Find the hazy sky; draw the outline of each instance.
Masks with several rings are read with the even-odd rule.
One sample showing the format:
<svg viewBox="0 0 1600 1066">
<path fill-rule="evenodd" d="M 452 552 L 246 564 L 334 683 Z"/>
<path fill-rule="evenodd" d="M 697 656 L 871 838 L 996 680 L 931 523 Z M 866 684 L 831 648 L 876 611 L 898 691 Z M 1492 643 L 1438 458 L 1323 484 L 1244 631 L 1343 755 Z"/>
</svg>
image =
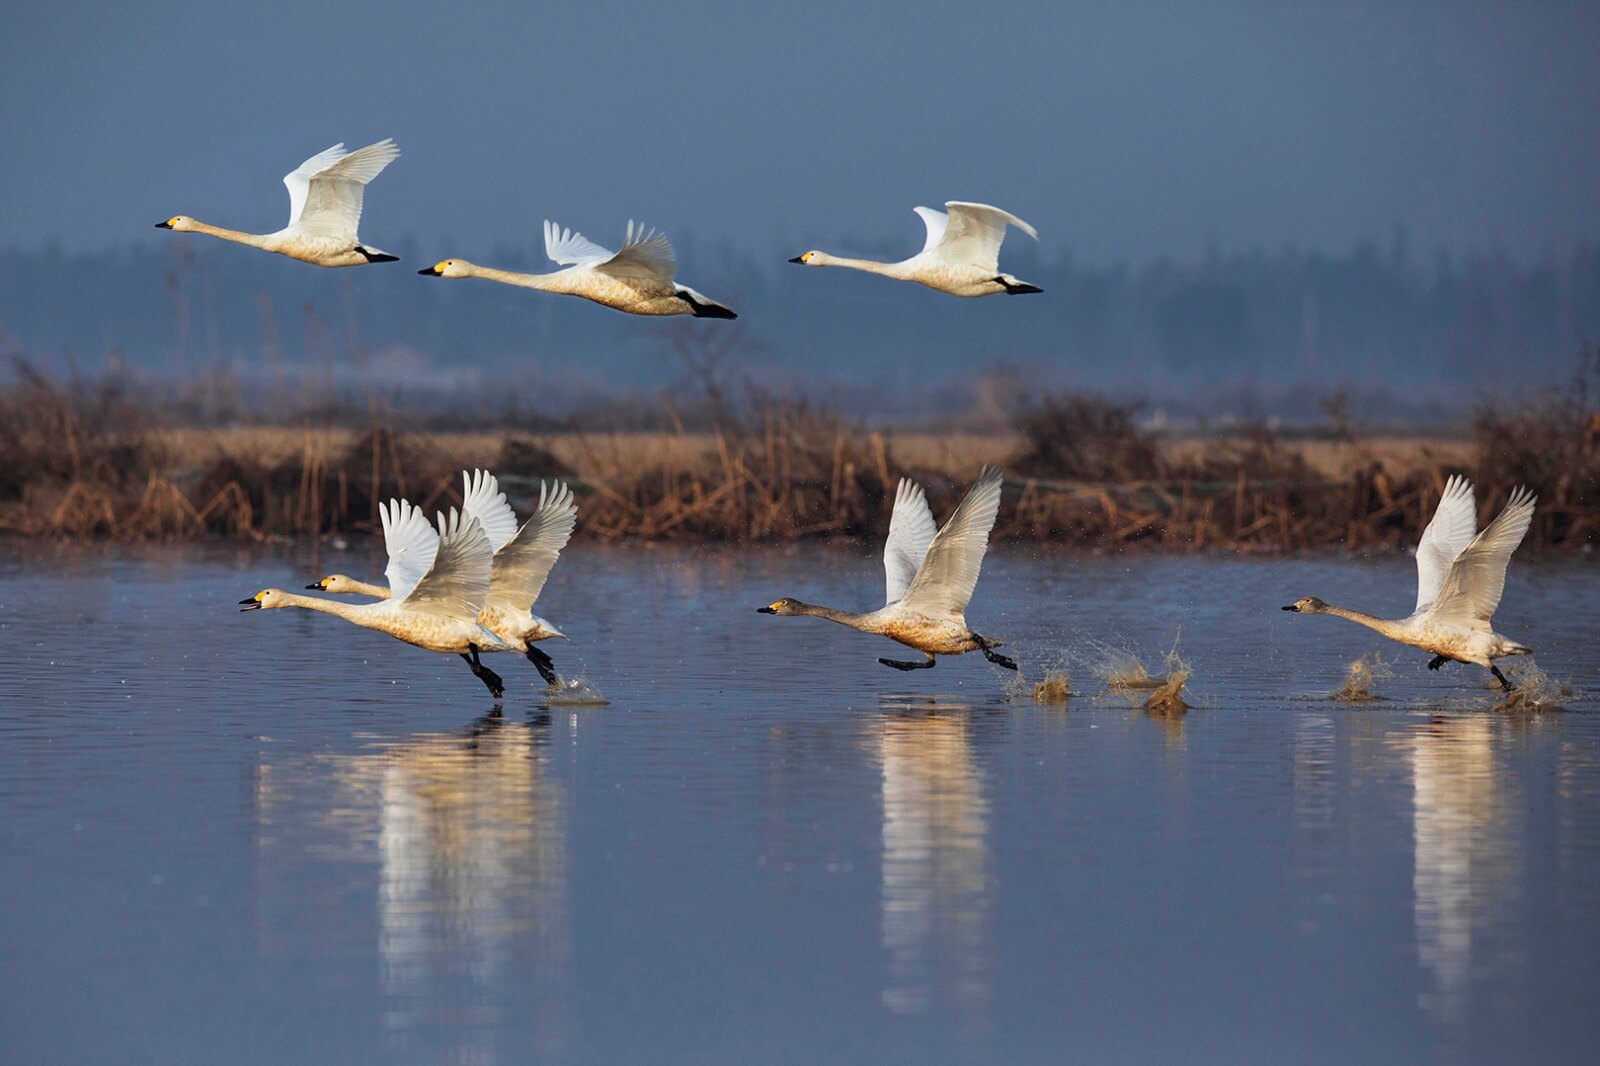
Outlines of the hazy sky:
<svg viewBox="0 0 1600 1066">
<path fill-rule="evenodd" d="M 631 215 L 705 242 L 729 241 L 781 259 L 817 244 L 840 252 L 920 248 L 914 204 L 973 198 L 1003 205 L 1038 225 L 1047 255 L 1070 253 L 1094 261 L 1287 243 L 1338 251 L 1407 223 L 1418 249 L 1504 247 L 1522 257 L 1600 236 L 1600 3 L 1268 4 L 1260 3 L 736 4 L 224 3 L 6 4 L 0 28 L 0 246 L 89 248 L 159 238 L 150 225 L 177 211 L 236 228 L 275 230 L 288 215 L 281 175 L 327 144 L 397 137 L 405 154 L 370 189 L 361 235 L 381 248 L 414 233 L 430 254 L 484 255 L 496 242 L 527 242 L 546 215 L 613 243 Z"/>
</svg>

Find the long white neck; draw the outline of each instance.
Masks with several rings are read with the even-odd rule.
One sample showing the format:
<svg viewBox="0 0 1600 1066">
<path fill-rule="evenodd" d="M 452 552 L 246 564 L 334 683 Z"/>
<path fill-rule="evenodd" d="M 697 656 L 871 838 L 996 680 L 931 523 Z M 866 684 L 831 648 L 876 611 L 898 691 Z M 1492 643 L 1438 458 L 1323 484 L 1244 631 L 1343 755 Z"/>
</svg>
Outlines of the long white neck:
<svg viewBox="0 0 1600 1066">
<path fill-rule="evenodd" d="M 1373 630 L 1391 639 L 1403 641 L 1406 633 L 1403 623 L 1399 621 L 1379 618 L 1359 612 L 1332 605 L 1325 605 L 1323 609 L 1317 612 L 1343 618 Z"/>
<path fill-rule="evenodd" d="M 547 292 L 566 293 L 571 292 L 571 287 L 568 283 L 569 272 L 565 270 L 547 274 L 528 274 L 502 270 L 469 263 L 462 264 L 467 272 L 467 276 L 486 279 L 510 285 Z"/>
<path fill-rule="evenodd" d="M 861 259 L 834 256 L 827 253 L 819 253 L 811 260 L 818 265 L 848 268 L 898 279 L 904 275 L 903 263 L 890 263 Z"/>
<path fill-rule="evenodd" d="M 279 243 L 273 235 L 261 235 L 242 232 L 215 226 L 192 219 L 190 225 L 181 232 L 195 232 L 269 251 L 275 251 Z"/>
<path fill-rule="evenodd" d="M 389 587 L 353 580 L 349 582 L 349 588 L 345 590 L 347 594 L 366 596 L 382 600 L 387 600 L 392 596 Z"/>
<path fill-rule="evenodd" d="M 863 632 L 872 632 L 876 631 L 869 615 L 853 612 L 844 611 L 824 606 L 803 603 L 799 603 L 793 614 L 803 616 L 820 617 Z"/>
<path fill-rule="evenodd" d="M 370 604 L 357 604 L 284 592 L 281 596 L 285 606 L 299 607 L 338 616 L 354 623 L 371 628 L 372 613 Z"/>
</svg>

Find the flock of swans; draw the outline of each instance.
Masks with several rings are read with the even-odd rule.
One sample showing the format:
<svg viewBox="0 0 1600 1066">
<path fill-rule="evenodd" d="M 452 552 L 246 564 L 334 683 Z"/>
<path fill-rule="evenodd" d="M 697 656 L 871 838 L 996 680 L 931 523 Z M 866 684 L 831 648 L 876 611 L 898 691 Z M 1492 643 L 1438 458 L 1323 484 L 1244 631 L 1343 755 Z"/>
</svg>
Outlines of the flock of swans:
<svg viewBox="0 0 1600 1066">
<path fill-rule="evenodd" d="M 567 485 L 542 486 L 533 515 L 521 525 L 493 475 L 474 470 L 463 474 L 462 508 L 438 514 L 433 524 L 407 500 L 392 500 L 380 510 L 387 554 L 386 587 L 334 573 L 306 587 L 339 595 L 364 595 L 370 602 L 356 603 L 267 589 L 242 602 L 245 610 L 296 607 L 329 613 L 435 653 L 460 655 L 497 699 L 505 683 L 480 657 L 495 652 L 521 652 L 551 687 L 560 683 L 551 658 L 536 643 L 565 635 L 531 609 L 576 525 L 577 509 Z M 1003 474 L 987 466 L 944 525 L 937 527 L 921 487 L 904 478 L 897 489 L 885 551 L 886 603 L 881 609 L 859 613 L 783 598 L 757 610 L 770 615 L 818 617 L 893 640 L 922 653 L 922 661 L 878 660 L 901 671 L 932 668 L 937 656 L 979 651 L 990 662 L 1015 672 L 1017 662 L 997 651 L 1004 642 L 972 630 L 964 619 L 1001 501 Z M 1418 593 L 1414 613 L 1402 619 L 1383 619 L 1304 597 L 1282 610 L 1347 618 L 1393 640 L 1431 653 L 1430 670 L 1452 661 L 1481 665 L 1508 689 L 1512 687 L 1493 660 L 1531 652 L 1491 628 L 1509 561 L 1530 526 L 1536 498 L 1524 488 L 1515 488 L 1503 512 L 1479 533 L 1473 487 L 1460 476 L 1451 478 L 1417 549 Z M 428 276 L 487 280 L 586 299 L 634 315 L 736 318 L 734 310 L 675 280 L 676 260 L 665 235 L 629 221 L 621 247 L 614 252 L 548 220 L 543 224 L 546 254 L 564 269 L 544 274 L 515 274 L 452 257 L 418 272 Z M 290 196 L 290 224 L 271 234 L 251 234 L 214 226 L 177 214 L 158 224 L 159 228 L 210 235 L 327 268 L 395 261 L 397 257 L 362 243 L 358 234 L 365 187 L 401 154 L 391 138 L 348 153 L 340 143 L 308 159 L 283 179 Z M 1038 238 L 1032 225 L 991 205 L 950 200 L 945 211 L 916 207 L 928 233 L 920 253 L 891 264 L 806 251 L 791 263 L 855 269 L 965 297 L 1038 293 L 1042 289 L 999 270 L 997 257 L 1008 226 Z"/>
<path fill-rule="evenodd" d="M 565 269 L 545 274 L 526 274 L 480 266 L 460 258 L 443 259 L 417 273 L 446 278 L 481 278 L 524 288 L 580 297 L 626 313 L 649 316 L 685 315 L 729 319 L 738 317 L 730 308 L 675 280 L 676 261 L 666 235 L 629 221 L 622 246 L 614 252 L 548 220 L 543 224 L 546 255 Z M 205 234 L 324 267 L 345 267 L 395 261 L 399 258 L 366 245 L 358 237 L 365 187 L 401 154 L 391 138 L 349 153 L 340 143 L 309 158 L 283 179 L 291 197 L 289 225 L 270 234 L 252 234 L 207 224 L 185 215 L 175 215 L 155 225 L 161 229 Z M 892 263 L 837 257 L 813 249 L 789 261 L 802 265 L 845 267 L 923 285 L 959 297 L 1038 293 L 1042 289 L 998 270 L 998 254 L 1008 226 L 1015 226 L 1037 240 L 1035 228 L 1010 213 L 985 204 L 950 201 L 943 212 L 925 207 L 914 208 L 928 230 L 923 250 L 908 259 Z"/>
</svg>

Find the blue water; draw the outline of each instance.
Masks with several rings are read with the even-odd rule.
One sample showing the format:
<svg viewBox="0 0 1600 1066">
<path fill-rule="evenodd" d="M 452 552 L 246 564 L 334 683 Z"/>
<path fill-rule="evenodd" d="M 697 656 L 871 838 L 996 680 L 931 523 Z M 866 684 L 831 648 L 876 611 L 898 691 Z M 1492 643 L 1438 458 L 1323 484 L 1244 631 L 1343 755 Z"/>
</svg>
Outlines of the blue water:
<svg viewBox="0 0 1600 1066">
<path fill-rule="evenodd" d="M 1600 1017 L 1600 716 L 1600 567 L 1517 560 L 1497 626 L 1537 650 L 1539 667 L 1576 687 L 1564 713 L 1506 714 L 1476 667 L 1426 671 L 1425 658 L 1340 621 L 1279 612 L 1301 594 L 1399 615 L 1408 609 L 1409 560 L 1109 557 L 1002 550 L 989 559 L 968 619 L 1005 640 L 1031 682 L 1047 663 L 1072 676 L 1067 707 L 1041 707 L 975 654 L 903 675 L 875 663 L 896 646 L 811 619 L 761 617 L 753 609 L 780 595 L 870 607 L 883 579 L 872 553 L 807 546 L 792 551 L 575 548 L 563 558 L 538 608 L 575 638 L 546 645 L 565 675 L 582 677 L 609 705 L 547 706 L 530 664 L 503 656 L 489 661 L 510 683 L 499 713 L 465 666 L 303 611 L 237 613 L 236 601 L 272 584 L 295 589 L 328 570 L 378 574 L 367 553 L 174 548 L 0 548 L 0 1060 L 11 1062 L 286 1063 L 1593 1062 Z M 1187 716 L 1153 717 L 1099 679 L 1116 652 L 1134 651 L 1155 671 L 1174 642 L 1192 668 Z M 1390 663 L 1371 704 L 1330 702 L 1353 658 L 1382 648 Z"/>
</svg>

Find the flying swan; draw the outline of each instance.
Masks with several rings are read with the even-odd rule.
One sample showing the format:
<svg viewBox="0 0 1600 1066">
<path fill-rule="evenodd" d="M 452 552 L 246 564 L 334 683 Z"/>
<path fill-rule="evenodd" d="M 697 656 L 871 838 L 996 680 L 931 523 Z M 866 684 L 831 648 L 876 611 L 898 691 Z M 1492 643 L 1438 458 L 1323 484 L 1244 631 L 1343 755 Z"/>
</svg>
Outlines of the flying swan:
<svg viewBox="0 0 1600 1066">
<path fill-rule="evenodd" d="M 623 246 L 616 253 L 599 246 L 581 235 L 545 220 L 544 235 L 547 257 L 568 269 L 545 274 L 523 274 L 476 265 L 464 259 L 444 259 L 418 274 L 451 278 L 480 278 L 551 293 L 577 296 L 626 313 L 650 316 L 686 315 L 728 319 L 738 318 L 734 311 L 687 286 L 675 283 L 675 255 L 665 235 L 629 221 Z"/>
<path fill-rule="evenodd" d="M 1008 212 L 986 204 L 952 201 L 945 203 L 946 213 L 922 206 L 914 208 L 927 227 L 926 243 L 919 253 L 903 261 L 890 263 L 838 257 L 814 249 L 788 261 L 812 267 L 832 266 L 844 267 L 877 274 L 896 280 L 916 282 L 941 292 L 963 297 L 977 297 L 1002 293 L 1017 295 L 1043 292 L 1039 287 L 999 271 L 997 257 L 1009 223 L 1037 240 L 1035 227 Z"/>
<path fill-rule="evenodd" d="M 417 508 L 402 500 L 392 500 L 380 512 L 391 553 L 387 573 L 392 598 L 374 603 L 353 604 L 296 594 L 272 587 L 240 602 L 245 610 L 299 607 L 331 614 L 429 651 L 459 654 L 497 700 L 503 693 L 503 679 L 480 662 L 480 653 L 510 649 L 477 621 L 489 595 L 493 550 L 479 522 L 452 509 L 448 516 L 439 514 L 437 535 Z M 432 540 L 433 553 L 426 563 L 421 562 Z"/>
<path fill-rule="evenodd" d="M 1005 645 L 1000 641 L 970 630 L 963 615 L 975 587 L 990 532 L 996 520 L 1004 477 L 999 470 L 985 466 L 968 494 L 941 529 L 936 529 L 923 489 L 907 478 L 899 482 L 884 554 L 887 606 L 869 613 L 848 612 L 783 598 L 757 610 L 763 614 L 822 617 L 865 633 L 882 635 L 924 653 L 925 662 L 909 662 L 880 658 L 882 664 L 901 670 L 933 668 L 936 654 L 952 655 L 978 650 L 991 662 L 1015 671 L 1018 664 L 993 650 Z"/>
<path fill-rule="evenodd" d="M 342 142 L 310 158 L 283 179 L 290 196 L 290 218 L 286 228 L 270 234 L 250 234 L 209 225 L 180 214 L 156 224 L 157 228 L 207 234 L 324 267 L 341 267 L 396 261 L 398 257 L 361 244 L 357 231 L 362 210 L 364 187 L 401 153 L 392 138 L 347 153 Z"/>
<path fill-rule="evenodd" d="M 1531 654 L 1531 650 L 1493 631 L 1490 621 L 1501 599 L 1509 560 L 1529 529 L 1537 498 L 1522 486 L 1514 489 L 1503 512 L 1480 533 L 1476 533 L 1476 509 L 1473 485 L 1460 475 L 1449 478 L 1434 516 L 1422 535 L 1417 551 L 1418 591 L 1414 613 L 1400 620 L 1383 619 L 1328 604 L 1312 596 L 1281 608 L 1286 611 L 1337 616 L 1367 627 L 1395 641 L 1434 653 L 1428 668 L 1436 670 L 1449 660 L 1486 666 L 1507 691 L 1513 687 L 1491 660 L 1508 656 Z"/>
</svg>

